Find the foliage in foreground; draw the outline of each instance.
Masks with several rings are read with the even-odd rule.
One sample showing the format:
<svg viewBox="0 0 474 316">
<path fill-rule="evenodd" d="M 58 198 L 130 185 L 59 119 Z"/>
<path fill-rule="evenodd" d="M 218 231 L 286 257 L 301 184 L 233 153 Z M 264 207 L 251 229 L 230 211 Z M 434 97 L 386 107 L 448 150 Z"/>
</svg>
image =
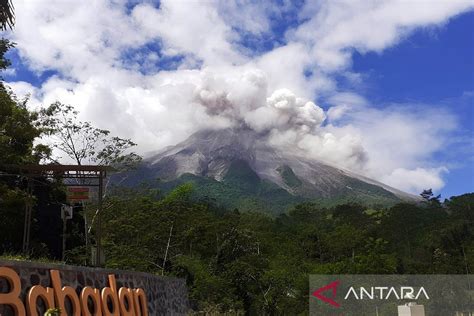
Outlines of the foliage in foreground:
<svg viewBox="0 0 474 316">
<path fill-rule="evenodd" d="M 442 204 L 435 198 L 424 205 L 399 204 L 389 209 L 371 210 L 356 204 L 347 204 L 328 209 L 310 203 L 297 205 L 288 213 L 275 218 L 256 213 L 223 210 L 206 200 L 196 201 L 191 198 L 192 186 L 185 185 L 158 199 L 156 191 L 122 189 L 107 200 L 105 247 L 108 267 L 137 270 L 186 278 L 189 289 L 194 310 L 234 313 L 245 311 L 254 314 L 286 314 L 305 313 L 307 309 L 309 274 L 355 273 L 382 274 L 403 273 L 426 274 L 438 273 L 459 274 L 471 272 L 474 265 L 474 232 L 473 219 L 474 193 L 454 197 Z"/>
<path fill-rule="evenodd" d="M 357 204 L 346 204 L 327 209 L 313 203 L 304 203 L 277 217 L 270 217 L 265 214 L 222 209 L 208 199 L 194 200 L 193 185 L 186 184 L 165 195 L 147 188 L 129 189 L 118 189 L 106 198 L 104 210 L 104 244 L 107 268 L 144 271 L 160 275 L 178 276 L 186 280 L 193 310 L 197 313 L 256 314 L 307 314 L 308 274 L 458 274 L 471 273 L 474 265 L 474 193 L 451 198 L 441 204 L 437 198 L 427 198 L 423 205 L 399 204 L 387 209 L 369 209 Z M 83 265 L 88 256 L 85 247 L 81 245 L 68 251 L 66 259 L 68 264 Z M 0 239 L 3 251 L 19 249 L 8 248 L 10 230 L 0 231 Z M 49 250 L 43 246 L 42 251 L 33 253 L 33 257 L 46 257 Z M 80 239 L 81 230 L 72 230 L 68 238 Z M 42 246 L 42 235 L 36 235 L 33 242 Z M 16 233 L 21 237 L 21 220 Z M 93 213 L 96 208 L 91 208 L 85 212 Z M 9 222 L 13 223 L 14 216 L 10 214 Z"/>
</svg>

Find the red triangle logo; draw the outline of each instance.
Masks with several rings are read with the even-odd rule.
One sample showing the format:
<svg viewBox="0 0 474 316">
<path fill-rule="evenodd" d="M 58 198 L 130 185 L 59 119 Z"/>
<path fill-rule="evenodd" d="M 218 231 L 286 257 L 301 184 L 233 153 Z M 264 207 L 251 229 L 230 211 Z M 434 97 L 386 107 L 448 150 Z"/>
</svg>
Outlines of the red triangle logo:
<svg viewBox="0 0 474 316">
<path fill-rule="evenodd" d="M 337 288 L 341 282 L 338 280 L 328 284 L 325 286 L 318 289 L 311 294 L 318 299 L 331 305 L 335 307 L 340 307 L 340 304 L 335 301 L 336 296 L 337 292 Z M 330 298 L 321 294 L 323 292 L 327 291 L 332 289 L 332 293 L 331 298 Z"/>
</svg>

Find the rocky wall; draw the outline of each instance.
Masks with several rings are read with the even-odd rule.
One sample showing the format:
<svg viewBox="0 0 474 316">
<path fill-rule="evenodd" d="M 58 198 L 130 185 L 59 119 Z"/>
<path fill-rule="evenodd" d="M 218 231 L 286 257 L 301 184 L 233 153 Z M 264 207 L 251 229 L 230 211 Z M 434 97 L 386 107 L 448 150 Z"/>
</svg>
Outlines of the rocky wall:
<svg viewBox="0 0 474 316">
<path fill-rule="evenodd" d="M 101 289 L 109 286 L 109 282 L 108 278 L 109 274 L 114 274 L 116 279 L 117 288 L 125 287 L 133 289 L 140 288 L 145 291 L 147 298 L 149 315 L 185 315 L 188 310 L 188 298 L 185 280 L 176 278 L 164 277 L 145 273 L 95 268 L 19 261 L 8 261 L 0 260 L 0 267 L 8 267 L 13 269 L 20 277 L 21 281 L 21 298 L 24 303 L 30 288 L 35 285 L 40 285 L 44 287 L 52 287 L 50 274 L 50 270 L 59 270 L 62 284 L 64 286 L 70 286 L 75 289 L 78 296 L 85 286 Z M 0 277 L 0 293 L 6 293 L 10 290 L 10 286 L 6 279 Z M 14 315 L 13 310 L 7 306 L 0 304 L 0 316 L 7 316 Z M 38 309 L 42 310 L 40 301 Z"/>
</svg>

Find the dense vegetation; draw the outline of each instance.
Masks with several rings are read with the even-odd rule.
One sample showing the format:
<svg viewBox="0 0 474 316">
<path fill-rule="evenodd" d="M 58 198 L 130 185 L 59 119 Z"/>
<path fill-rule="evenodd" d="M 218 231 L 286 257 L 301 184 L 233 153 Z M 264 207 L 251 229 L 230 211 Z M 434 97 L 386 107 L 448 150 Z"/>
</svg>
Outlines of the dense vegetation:
<svg viewBox="0 0 474 316">
<path fill-rule="evenodd" d="M 306 312 L 307 308 L 309 274 L 365 273 L 380 274 L 402 273 L 407 274 L 461 274 L 471 272 L 474 265 L 474 194 L 467 194 L 449 199 L 442 203 L 436 198 L 428 197 L 424 205 L 400 204 L 388 209 L 369 209 L 357 204 L 346 204 L 331 208 L 321 208 L 315 204 L 307 203 L 296 206 L 287 213 L 274 218 L 258 213 L 221 209 L 206 199 L 198 201 L 192 199 L 192 185 L 184 185 L 161 197 L 159 192 L 142 188 L 137 190 L 119 189 L 107 199 L 105 248 L 108 267 L 137 270 L 186 278 L 194 310 L 219 311 L 247 311 L 253 314 Z M 79 259 L 70 256 L 72 262 Z"/>
<path fill-rule="evenodd" d="M 194 185 L 193 195 L 197 198 L 208 198 L 214 200 L 221 206 L 228 209 L 237 208 L 242 211 L 259 212 L 274 216 L 284 213 L 293 206 L 301 203 L 312 202 L 325 207 L 330 207 L 346 203 L 359 203 L 377 208 L 393 206 L 402 200 L 389 192 L 370 184 L 365 184 L 358 180 L 352 187 L 358 187 L 357 191 L 348 190 L 330 197 L 322 197 L 294 195 L 269 180 L 262 179 L 243 161 L 232 162 L 226 175 L 219 181 L 211 177 L 186 173 L 175 179 L 166 181 L 153 178 L 153 171 L 141 168 L 115 176 L 113 182 L 125 184 L 131 188 L 144 183 L 165 193 L 169 193 L 179 185 L 190 183 Z M 293 183 L 300 181 L 289 167 L 281 169 L 286 181 Z M 365 190 L 364 186 L 370 187 Z M 373 195 L 374 191 L 378 193 Z"/>
</svg>

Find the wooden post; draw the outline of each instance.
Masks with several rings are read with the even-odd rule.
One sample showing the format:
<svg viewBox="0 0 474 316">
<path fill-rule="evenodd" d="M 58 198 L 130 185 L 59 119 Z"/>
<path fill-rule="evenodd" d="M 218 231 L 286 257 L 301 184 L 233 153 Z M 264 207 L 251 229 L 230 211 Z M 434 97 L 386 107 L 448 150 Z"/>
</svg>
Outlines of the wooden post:
<svg viewBox="0 0 474 316">
<path fill-rule="evenodd" d="M 67 221 L 66 214 L 63 214 L 63 223 L 62 240 L 62 259 L 61 259 L 64 263 L 65 259 L 66 243 L 67 225 Z"/>
<path fill-rule="evenodd" d="M 101 242 L 102 236 L 102 215 L 103 193 L 103 179 L 104 175 L 103 171 L 100 171 L 99 176 L 98 205 L 97 223 L 96 240 L 97 244 L 96 257 L 96 263 L 97 267 L 102 265 L 101 259 L 102 255 L 102 240 Z"/>
<path fill-rule="evenodd" d="M 81 202 L 83 213 L 84 211 L 84 228 L 86 252 L 85 261 L 84 259 L 84 264 L 86 267 L 88 263 L 89 253 L 89 241 L 88 228 L 87 213 L 85 210 L 84 204 L 85 203 Z"/>
<path fill-rule="evenodd" d="M 27 199 L 25 205 L 25 217 L 24 228 L 23 239 L 22 250 L 24 255 L 29 255 L 29 248 L 31 228 L 32 207 L 33 207 L 32 203 L 33 185 L 32 179 L 28 177 L 27 184 Z"/>
</svg>

